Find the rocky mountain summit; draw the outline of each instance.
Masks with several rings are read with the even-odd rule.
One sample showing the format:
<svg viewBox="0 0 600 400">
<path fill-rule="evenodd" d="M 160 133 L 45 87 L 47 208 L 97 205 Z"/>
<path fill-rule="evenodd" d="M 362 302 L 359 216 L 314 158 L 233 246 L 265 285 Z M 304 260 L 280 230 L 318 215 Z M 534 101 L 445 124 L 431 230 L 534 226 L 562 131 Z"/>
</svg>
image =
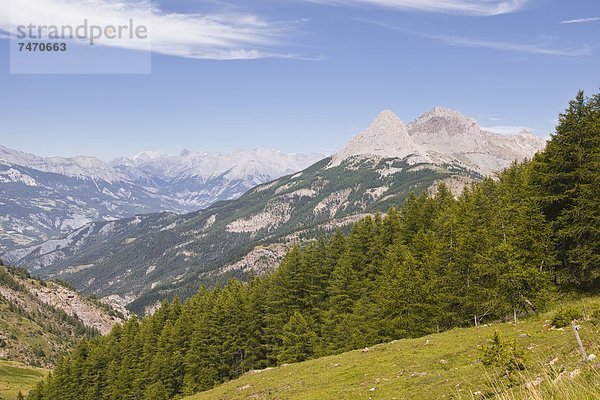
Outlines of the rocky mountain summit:
<svg viewBox="0 0 600 400">
<path fill-rule="evenodd" d="M 457 165 L 470 169 L 484 175 L 490 175 L 509 166 L 511 162 L 528 158 L 545 147 L 545 140 L 527 131 L 523 131 L 516 135 L 507 136 L 483 130 L 475 120 L 449 108 L 435 107 L 406 126 L 392 111 L 386 110 L 379 115 L 366 130 L 354 138 L 339 152 L 333 158 L 330 166 L 337 166 L 344 160 L 353 157 L 407 158 L 408 162 L 414 164 L 419 163 Z"/>
</svg>

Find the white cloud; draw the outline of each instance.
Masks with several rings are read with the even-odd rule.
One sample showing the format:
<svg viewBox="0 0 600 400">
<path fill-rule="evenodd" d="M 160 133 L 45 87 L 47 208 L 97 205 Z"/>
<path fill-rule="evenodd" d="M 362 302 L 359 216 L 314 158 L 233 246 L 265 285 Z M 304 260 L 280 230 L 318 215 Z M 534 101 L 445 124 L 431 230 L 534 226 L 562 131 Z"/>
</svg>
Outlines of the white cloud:
<svg viewBox="0 0 600 400">
<path fill-rule="evenodd" d="M 388 29 L 433 40 L 440 41 L 452 46 L 472 48 L 484 48 L 518 52 L 532 54 L 557 56 L 576 57 L 590 55 L 597 48 L 586 44 L 582 45 L 576 45 L 560 43 L 555 39 L 546 38 L 541 41 L 534 43 L 519 43 L 468 38 L 459 36 L 427 33 L 406 29 L 377 21 L 361 19 L 355 19 L 359 21 L 379 26 Z"/>
<path fill-rule="evenodd" d="M 527 131 L 533 134 L 534 129 L 524 126 L 501 125 L 496 126 L 481 127 L 481 129 L 503 135 L 511 135 L 516 134 L 522 131 Z"/>
<path fill-rule="evenodd" d="M 600 21 L 600 17 L 589 17 L 591 18 L 586 18 L 567 20 L 561 21 L 560 24 L 566 24 L 585 23 L 597 21 Z"/>
<path fill-rule="evenodd" d="M 498 15 L 515 12 L 523 8 L 529 0 L 307 0 L 314 3 L 321 3 L 335 5 L 368 5 L 401 10 L 445 13 L 486 16 Z"/>
<path fill-rule="evenodd" d="M 520 43 L 497 41 L 474 39 L 456 36 L 433 35 L 425 34 L 420 34 L 428 38 L 445 42 L 450 45 L 463 47 L 480 48 L 486 48 L 519 52 L 532 54 L 560 56 L 575 57 L 588 55 L 593 52 L 593 47 L 586 45 L 577 45 L 579 46 L 551 43 L 547 40 L 535 43 Z"/>
<path fill-rule="evenodd" d="M 208 15 L 173 13 L 168 13 L 156 8 L 149 8 L 150 1 L 126 0 L 12 0 L 10 13 L 5 7 L 0 10 L 0 29 L 14 34 L 18 25 L 62 25 L 78 26 L 86 19 L 99 26 L 118 25 L 133 19 L 137 24 L 143 24 L 149 27 L 152 51 L 163 54 L 183 57 L 209 59 L 251 59 L 267 57 L 289 57 L 291 56 L 278 54 L 277 48 L 281 45 L 280 41 L 286 31 L 283 25 L 264 20 L 254 15 L 247 14 L 223 15 Z M 138 40 L 117 40 L 99 39 L 97 44 L 125 48 L 133 50 L 148 50 L 148 44 Z"/>
</svg>

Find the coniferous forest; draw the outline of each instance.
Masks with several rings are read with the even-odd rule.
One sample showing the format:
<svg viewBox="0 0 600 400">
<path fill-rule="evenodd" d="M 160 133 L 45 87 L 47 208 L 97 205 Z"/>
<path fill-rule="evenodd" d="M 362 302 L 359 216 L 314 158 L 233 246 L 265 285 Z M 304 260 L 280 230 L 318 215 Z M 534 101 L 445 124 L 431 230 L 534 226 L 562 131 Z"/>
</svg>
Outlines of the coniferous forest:
<svg viewBox="0 0 600 400">
<path fill-rule="evenodd" d="M 339 232 L 289 251 L 279 268 L 267 276 L 253 278 L 249 284 L 234 280 L 221 287 L 201 290 L 185 302 L 164 303 L 151 317 L 131 320 L 114 328 L 108 336 L 84 339 L 30 395 L 29 399 L 168 399 L 205 390 L 251 370 L 338 353 L 400 338 L 416 337 L 440 331 L 538 312 L 560 291 L 595 289 L 600 281 L 600 94 L 588 99 L 580 92 L 560 117 L 557 128 L 545 151 L 524 164 L 514 164 L 495 179 L 489 178 L 469 188 L 456 199 L 442 183 L 434 196 L 413 195 L 397 209 L 359 221 L 347 236 Z"/>
</svg>

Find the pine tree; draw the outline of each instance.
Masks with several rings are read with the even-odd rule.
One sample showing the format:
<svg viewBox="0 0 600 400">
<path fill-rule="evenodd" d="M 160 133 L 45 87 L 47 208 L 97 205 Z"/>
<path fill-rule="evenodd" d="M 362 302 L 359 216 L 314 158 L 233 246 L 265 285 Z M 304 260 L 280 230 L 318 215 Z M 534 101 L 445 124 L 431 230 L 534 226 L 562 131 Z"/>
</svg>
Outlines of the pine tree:
<svg viewBox="0 0 600 400">
<path fill-rule="evenodd" d="M 514 164 L 502 173 L 501 178 L 496 187 L 496 209 L 492 230 L 496 233 L 494 243 L 490 250 L 491 260 L 490 267 L 497 275 L 497 290 L 508 308 L 507 312 L 534 311 L 546 301 L 550 283 L 547 271 L 555 262 L 552 248 L 551 233 L 540 208 L 535 200 L 534 193 L 531 189 L 531 168 L 527 165 Z"/>
<path fill-rule="evenodd" d="M 331 352 L 338 349 L 347 350 L 352 349 L 349 319 L 352 313 L 355 302 L 359 299 L 361 290 L 358 274 L 352 267 L 351 262 L 345 257 L 340 260 L 338 264 L 334 269 L 329 280 L 327 292 L 329 296 L 325 311 L 323 311 L 323 315 L 324 325 L 323 329 L 324 341 Z"/>
<path fill-rule="evenodd" d="M 169 400 L 170 398 L 168 390 L 161 381 L 156 381 L 147 387 L 145 391 L 144 390 L 144 395 L 143 400 Z"/>
<path fill-rule="evenodd" d="M 217 330 L 217 339 L 220 344 L 220 348 L 218 349 L 219 357 L 218 373 L 220 382 L 239 376 L 244 372 L 244 361 L 246 353 L 247 331 L 248 322 L 244 319 L 246 315 L 244 311 L 247 297 L 247 286 L 239 281 L 235 280 L 231 280 L 221 293 L 221 295 L 216 304 Z"/>
<path fill-rule="evenodd" d="M 552 224 L 559 259 L 561 263 L 560 271 L 563 278 L 573 282 L 583 284 L 592 282 L 600 277 L 600 232 L 598 228 L 600 220 L 599 174 L 600 160 L 600 96 L 596 95 L 591 99 L 587 99 L 581 90 L 564 113 L 560 115 L 556 131 L 551 137 L 544 152 L 537 155 L 533 162 L 535 184 L 545 215 Z"/>
<path fill-rule="evenodd" d="M 390 340 L 414 336 L 429 332 L 429 327 L 436 324 L 431 319 L 430 311 L 427 304 L 431 297 L 431 290 L 422 266 L 419 266 L 409 250 L 403 245 L 398 243 L 392 246 L 388 253 L 384 262 L 384 270 L 379 281 L 379 290 L 376 297 L 381 322 L 378 323 L 382 340 Z"/>
<path fill-rule="evenodd" d="M 302 314 L 296 311 L 290 318 L 288 322 L 284 325 L 282 335 L 282 345 L 279 357 L 279 361 L 283 363 L 300 362 L 311 358 L 315 355 L 316 351 L 315 347 L 317 338 L 315 333 L 310 327 L 307 321 Z"/>
<path fill-rule="evenodd" d="M 245 310 L 245 318 L 247 322 L 247 329 L 246 331 L 247 337 L 245 358 L 242 367 L 244 371 L 255 369 L 263 369 L 276 362 L 276 357 L 268 357 L 268 346 L 265 332 L 267 325 L 265 319 L 266 309 L 265 304 L 266 298 L 265 294 L 266 290 L 265 285 L 265 281 L 254 276 L 249 285 L 248 295 Z"/>
<path fill-rule="evenodd" d="M 218 293 L 218 289 L 210 292 L 203 287 L 188 303 L 192 305 L 196 311 L 194 324 L 191 335 L 189 347 L 184 359 L 185 372 L 182 392 L 186 394 L 192 394 L 198 391 L 208 389 L 213 386 L 218 379 L 218 372 L 216 362 L 218 349 L 215 337 L 215 322 L 213 318 L 216 299 Z"/>
</svg>

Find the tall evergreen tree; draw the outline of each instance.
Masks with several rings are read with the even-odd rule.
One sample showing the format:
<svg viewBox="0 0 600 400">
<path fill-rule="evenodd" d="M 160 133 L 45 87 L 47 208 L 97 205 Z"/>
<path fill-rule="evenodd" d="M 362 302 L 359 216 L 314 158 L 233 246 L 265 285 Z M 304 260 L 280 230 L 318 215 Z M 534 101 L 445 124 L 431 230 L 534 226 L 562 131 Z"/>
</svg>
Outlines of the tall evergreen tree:
<svg viewBox="0 0 600 400">
<path fill-rule="evenodd" d="M 302 314 L 297 311 L 290 317 L 288 322 L 284 325 L 282 333 L 282 346 L 279 357 L 280 363 L 287 363 L 303 361 L 313 357 L 316 353 L 316 343 L 317 337 Z"/>
<path fill-rule="evenodd" d="M 600 172 L 600 94 L 588 100 L 581 90 L 564 113 L 560 115 L 556 131 L 551 137 L 544 152 L 537 155 L 533 160 L 534 179 L 545 214 L 552 225 L 561 268 L 561 278 L 580 284 L 591 283 L 600 278 L 600 199 L 598 187 Z"/>
</svg>

